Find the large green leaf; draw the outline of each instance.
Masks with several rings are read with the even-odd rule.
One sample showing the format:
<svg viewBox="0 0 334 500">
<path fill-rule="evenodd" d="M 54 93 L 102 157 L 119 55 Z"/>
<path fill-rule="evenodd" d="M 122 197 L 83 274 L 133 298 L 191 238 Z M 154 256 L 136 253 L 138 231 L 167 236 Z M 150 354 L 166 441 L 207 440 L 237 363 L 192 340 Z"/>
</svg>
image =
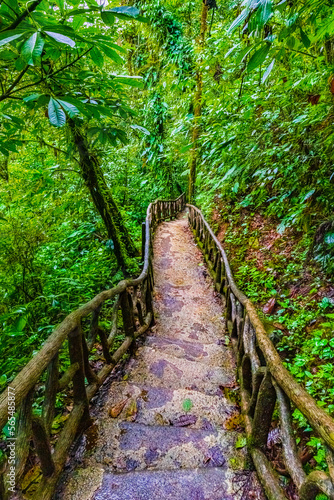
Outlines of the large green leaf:
<svg viewBox="0 0 334 500">
<path fill-rule="evenodd" d="M 72 118 L 79 114 L 79 112 L 78 108 L 74 105 L 68 102 L 58 98 L 57 101 L 65 111 L 70 118 Z"/>
<path fill-rule="evenodd" d="M 93 61 L 98 67 L 102 68 L 104 63 L 104 59 L 102 53 L 96 48 L 98 47 L 93 47 L 93 49 L 89 52 L 90 56 Z"/>
<path fill-rule="evenodd" d="M 16 30 L 10 30 L 12 31 L 8 31 L 2 34 L 0 34 L 0 46 L 2 46 L 23 36 L 24 32 Z"/>
<path fill-rule="evenodd" d="M 62 34 L 49 31 L 45 31 L 46 34 L 53 39 L 59 43 L 65 44 L 68 45 L 73 48 L 74 46 L 75 48 L 75 41 L 70 38 L 67 36 Z"/>
<path fill-rule="evenodd" d="M 113 13 L 109 11 L 104 11 L 100 13 L 103 21 L 106 25 L 111 26 L 113 25 L 115 21 L 115 17 L 114 13 Z"/>
<path fill-rule="evenodd" d="M 52 125 L 56 127 L 62 127 L 66 122 L 66 116 L 64 111 L 56 100 L 51 97 L 49 103 L 48 108 L 49 120 Z"/>
<path fill-rule="evenodd" d="M 300 28 L 300 33 L 302 42 L 304 46 L 308 49 L 310 47 L 311 43 L 310 39 L 308 37 L 301 27 Z"/>
<path fill-rule="evenodd" d="M 260 27 L 264 26 L 272 15 L 272 0 L 262 0 L 260 7 L 258 8 L 257 15 L 257 20 Z"/>
<path fill-rule="evenodd" d="M 99 48 L 104 52 L 104 54 L 118 64 L 123 64 L 124 62 L 122 58 L 115 50 L 108 46 L 103 44 L 99 44 Z"/>
<path fill-rule="evenodd" d="M 44 44 L 44 40 L 40 33 L 36 32 L 25 42 L 22 48 L 21 55 L 28 65 L 33 65 L 37 58 L 41 56 L 43 50 Z"/>
<path fill-rule="evenodd" d="M 262 79 L 262 83 L 264 83 L 266 81 L 270 74 L 274 66 L 275 60 L 274 58 L 266 69 L 263 75 Z"/>
<path fill-rule="evenodd" d="M 262 45 L 259 49 L 254 52 L 250 59 L 248 63 L 247 68 L 248 73 L 252 71 L 263 63 L 267 56 L 270 49 L 271 44 L 269 43 L 264 43 L 266 44 Z"/>
<path fill-rule="evenodd" d="M 232 33 L 236 28 L 244 22 L 249 14 L 249 8 L 245 8 L 241 13 L 233 22 L 229 28 L 228 31 L 228 33 Z"/>
</svg>

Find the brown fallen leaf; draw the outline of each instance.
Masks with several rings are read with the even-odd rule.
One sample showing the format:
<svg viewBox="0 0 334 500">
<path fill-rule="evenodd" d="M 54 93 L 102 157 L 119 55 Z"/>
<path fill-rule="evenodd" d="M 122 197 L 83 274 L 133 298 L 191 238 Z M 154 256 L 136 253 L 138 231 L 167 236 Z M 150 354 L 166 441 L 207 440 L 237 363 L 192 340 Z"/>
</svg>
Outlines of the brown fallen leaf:
<svg viewBox="0 0 334 500">
<path fill-rule="evenodd" d="M 124 399 L 110 408 L 109 413 L 109 415 L 113 418 L 117 418 L 120 414 L 122 411 L 128 400 L 129 399 Z"/>
<path fill-rule="evenodd" d="M 266 314 L 270 314 L 272 313 L 274 309 L 276 304 L 276 300 L 275 297 L 272 297 L 265 305 L 263 308 L 263 312 Z"/>
</svg>

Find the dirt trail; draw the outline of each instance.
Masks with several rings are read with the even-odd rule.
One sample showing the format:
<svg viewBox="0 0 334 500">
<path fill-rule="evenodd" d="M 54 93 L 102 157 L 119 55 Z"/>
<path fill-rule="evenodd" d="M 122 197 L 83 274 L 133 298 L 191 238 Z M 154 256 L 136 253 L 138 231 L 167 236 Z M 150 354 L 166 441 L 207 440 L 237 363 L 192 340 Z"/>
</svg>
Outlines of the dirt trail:
<svg viewBox="0 0 334 500">
<path fill-rule="evenodd" d="M 94 446 L 84 451 L 80 462 L 70 474 L 57 498 L 69 500 L 144 500 L 166 499 L 181 500 L 235 500 L 260 498 L 256 491 L 254 474 L 246 470 L 247 457 L 245 448 L 235 447 L 236 441 L 240 442 L 240 432 L 231 429 L 238 413 L 237 407 L 225 397 L 235 386 L 235 366 L 230 346 L 225 336 L 222 305 L 214 290 L 203 263 L 202 256 L 195 244 L 183 213 L 177 220 L 161 224 L 157 229 L 154 246 L 155 302 L 156 323 L 128 363 L 124 380 L 112 382 L 97 420 Z M 125 404 L 118 417 L 112 418 L 109 411 L 119 403 Z"/>
</svg>

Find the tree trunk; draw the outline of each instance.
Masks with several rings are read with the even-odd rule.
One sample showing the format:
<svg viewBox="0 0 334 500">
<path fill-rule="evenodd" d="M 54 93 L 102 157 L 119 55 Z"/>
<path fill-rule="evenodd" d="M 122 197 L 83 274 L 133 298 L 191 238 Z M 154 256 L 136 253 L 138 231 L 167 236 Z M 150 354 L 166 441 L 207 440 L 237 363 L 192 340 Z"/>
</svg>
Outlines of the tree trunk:
<svg viewBox="0 0 334 500">
<path fill-rule="evenodd" d="M 89 149 L 86 137 L 82 130 L 75 124 L 73 120 L 69 120 L 69 124 L 75 145 L 79 154 L 80 161 L 79 162 L 82 176 L 86 185 L 90 192 L 94 204 L 101 216 L 105 224 L 109 238 L 114 242 L 114 250 L 119 266 L 125 269 L 127 257 L 134 257 L 138 255 L 138 252 L 123 221 L 122 216 L 116 204 L 106 183 L 101 167 L 97 158 Z"/>
<path fill-rule="evenodd" d="M 202 109 L 202 100 L 203 82 L 201 69 L 199 67 L 196 72 L 196 90 L 194 96 L 194 121 L 192 135 L 192 146 L 190 163 L 190 167 L 188 191 L 189 202 L 191 203 L 194 197 L 195 191 L 196 173 L 197 167 L 198 145 L 198 141 L 200 134 L 200 121 Z M 207 22 L 209 6 L 209 0 L 204 0 L 202 5 L 201 16 L 201 25 L 199 39 L 199 44 L 202 50 L 203 50 L 205 42 L 205 37 L 207 29 Z"/>
</svg>

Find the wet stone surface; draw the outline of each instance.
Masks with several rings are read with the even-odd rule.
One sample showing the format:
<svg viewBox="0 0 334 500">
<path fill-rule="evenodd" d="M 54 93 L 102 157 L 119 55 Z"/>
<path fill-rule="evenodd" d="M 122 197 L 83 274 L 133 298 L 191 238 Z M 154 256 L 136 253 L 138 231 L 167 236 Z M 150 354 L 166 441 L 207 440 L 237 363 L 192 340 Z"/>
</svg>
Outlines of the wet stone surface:
<svg viewBox="0 0 334 500">
<path fill-rule="evenodd" d="M 244 487 L 240 487 L 239 477 L 248 478 L 247 491 L 251 480 L 254 485 L 252 499 L 262 499 L 253 472 L 246 471 L 248 461 L 245 448 L 240 449 L 235 446 L 239 433 L 228 424 L 239 414 L 237 406 L 223 395 L 236 386 L 234 359 L 224 330 L 223 307 L 215 292 L 204 266 L 201 253 L 195 244 L 184 213 L 177 220 L 163 223 L 157 228 L 154 245 L 154 264 L 155 282 L 154 303 L 156 323 L 126 366 L 126 377 L 111 382 L 98 412 L 93 434 L 94 440 L 81 454 L 75 465 L 64 479 L 57 497 L 67 500 L 157 500 L 162 498 L 183 500 L 246 500 L 249 496 L 243 496 Z M 115 407 L 122 408 L 115 417 Z"/>
</svg>

